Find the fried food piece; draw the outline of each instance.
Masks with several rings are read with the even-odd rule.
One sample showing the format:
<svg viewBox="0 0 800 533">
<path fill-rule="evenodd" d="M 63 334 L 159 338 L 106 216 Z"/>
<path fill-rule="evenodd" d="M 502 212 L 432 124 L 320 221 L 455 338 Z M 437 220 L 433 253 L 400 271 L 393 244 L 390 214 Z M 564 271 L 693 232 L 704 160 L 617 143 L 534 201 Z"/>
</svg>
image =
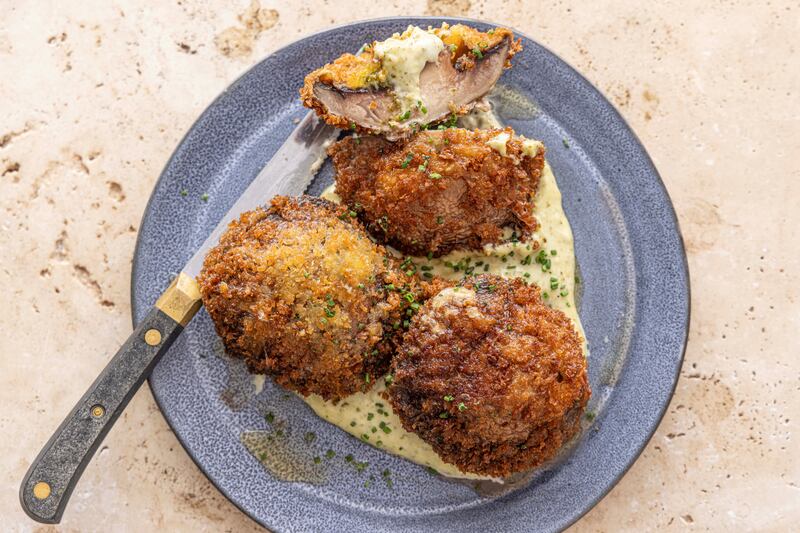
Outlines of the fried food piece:
<svg viewBox="0 0 800 533">
<path fill-rule="evenodd" d="M 387 369 L 405 321 L 424 297 L 425 289 L 415 276 L 404 273 L 382 247 L 373 243 L 346 208 L 321 199 L 304 196 L 300 198 L 276 197 L 268 209 L 261 208 L 242 214 L 239 220 L 232 222 L 217 246 L 208 253 L 198 280 L 203 301 L 229 354 L 245 359 L 251 371 L 268 373 L 281 385 L 305 395 L 315 393 L 332 402 L 360 390 L 367 390 Z"/>
<path fill-rule="evenodd" d="M 451 128 L 419 132 L 406 141 L 392 143 L 377 137 L 346 138 L 328 149 L 336 170 L 336 192 L 359 216 L 376 239 L 392 245 L 407 254 L 439 256 L 455 248 L 478 248 L 501 240 L 504 226 L 514 225 L 523 238 L 535 229 L 537 224 L 532 212 L 532 201 L 544 166 L 544 147 L 540 142 L 514 137 L 512 130 L 470 130 Z"/>
<path fill-rule="evenodd" d="M 581 416 L 590 395 L 581 338 L 566 315 L 543 304 L 538 287 L 492 275 L 482 275 L 445 290 L 426 302 L 413 320 L 402 346 L 392 363 L 393 381 L 387 394 L 405 429 L 416 434 L 431 445 L 444 461 L 455 465 L 464 472 L 500 477 L 532 468 L 551 458 L 578 431 Z"/>
<path fill-rule="evenodd" d="M 426 124 L 440 122 L 453 114 L 460 115 L 470 112 L 477 101 L 490 91 L 505 68 L 511 68 L 510 59 L 522 48 L 509 29 L 497 28 L 486 33 L 460 24 L 450 26 L 444 23 L 441 28 L 425 30 L 410 25 L 403 34 L 396 34 L 390 39 L 365 45 L 357 55 L 347 54 L 307 75 L 300 93 L 304 106 L 313 109 L 330 125 L 383 135 L 390 139 L 400 138 Z"/>
</svg>

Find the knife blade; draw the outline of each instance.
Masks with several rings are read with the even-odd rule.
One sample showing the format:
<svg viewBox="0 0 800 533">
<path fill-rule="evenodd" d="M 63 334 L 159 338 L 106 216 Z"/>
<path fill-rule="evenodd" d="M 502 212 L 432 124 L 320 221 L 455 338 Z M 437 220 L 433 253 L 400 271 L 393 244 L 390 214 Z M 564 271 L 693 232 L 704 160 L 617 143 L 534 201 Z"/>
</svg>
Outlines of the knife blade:
<svg viewBox="0 0 800 533">
<path fill-rule="evenodd" d="M 340 131 L 320 120 L 313 111 L 308 113 L 230 209 L 184 267 L 181 271 L 194 278 L 200 273 L 205 255 L 216 244 L 229 223 L 241 214 L 265 203 L 276 194 L 291 196 L 303 194 L 314 175 L 310 170 L 313 164 L 321 158 L 330 142 L 336 139 Z"/>
<path fill-rule="evenodd" d="M 319 120 L 314 112 L 309 112 L 227 212 L 127 340 L 88 389 L 40 452 L 25 475 L 20 488 L 20 502 L 26 513 L 34 520 L 45 523 L 59 523 L 72 492 L 86 466 L 103 439 L 155 365 L 201 307 L 200 292 L 195 278 L 200 272 L 206 253 L 216 244 L 230 222 L 244 212 L 266 203 L 276 194 L 298 195 L 304 192 L 316 173 L 316 163 L 322 159 L 326 148 L 341 132 Z"/>
</svg>

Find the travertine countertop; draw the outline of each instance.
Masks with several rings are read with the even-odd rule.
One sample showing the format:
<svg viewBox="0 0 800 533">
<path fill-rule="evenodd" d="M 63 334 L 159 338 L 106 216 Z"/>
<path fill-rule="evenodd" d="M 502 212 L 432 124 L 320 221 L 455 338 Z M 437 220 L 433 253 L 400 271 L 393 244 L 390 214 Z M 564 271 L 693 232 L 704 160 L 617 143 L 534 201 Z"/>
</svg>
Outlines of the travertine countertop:
<svg viewBox="0 0 800 533">
<path fill-rule="evenodd" d="M 783 1 L 747 6 L 747 2 L 638 2 L 408 1 L 403 3 L 310 1 L 249 6 L 249 0 L 139 1 L 3 2 L 0 30 L 0 325 L 0 517 L 6 531 L 249 531 L 258 527 L 216 491 L 185 453 L 159 413 L 146 386 L 138 393 L 84 474 L 60 527 L 40 527 L 27 519 L 17 504 L 18 485 L 31 459 L 130 330 L 130 266 L 139 221 L 154 182 L 177 142 L 208 103 L 243 71 L 276 48 L 306 34 L 354 19 L 406 14 L 466 15 L 511 25 L 529 34 L 575 66 L 616 104 L 650 152 L 674 201 L 686 242 L 692 279 L 692 329 L 681 379 L 667 415 L 645 452 L 615 489 L 574 527 L 575 532 L 655 529 L 735 531 L 795 529 L 800 518 L 800 364 L 798 336 L 800 329 L 800 60 L 797 53 L 800 11 L 796 2 Z"/>
</svg>

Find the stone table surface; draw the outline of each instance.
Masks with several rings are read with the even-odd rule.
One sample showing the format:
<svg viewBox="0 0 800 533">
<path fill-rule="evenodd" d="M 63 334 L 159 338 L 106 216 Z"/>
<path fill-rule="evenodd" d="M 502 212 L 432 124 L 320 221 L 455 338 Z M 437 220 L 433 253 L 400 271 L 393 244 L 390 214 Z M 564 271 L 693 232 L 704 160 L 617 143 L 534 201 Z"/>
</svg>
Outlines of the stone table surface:
<svg viewBox="0 0 800 533">
<path fill-rule="evenodd" d="M 619 109 L 652 155 L 674 202 L 686 243 L 692 279 L 692 325 L 684 368 L 669 411 L 641 457 L 617 486 L 574 527 L 574 531 L 656 530 L 783 531 L 796 528 L 800 517 L 800 302 L 800 59 L 800 9 L 796 2 L 610 2 L 478 0 L 383 2 L 297 1 L 283 4 L 242 0 L 19 2 L 4 0 L 0 4 L 0 297 L 0 520 L 5 531 L 246 531 L 260 529 L 209 483 L 175 439 L 145 386 L 137 394 L 85 472 L 60 527 L 42 526 L 29 521 L 18 506 L 18 485 L 30 461 L 131 329 L 129 292 L 131 260 L 140 219 L 152 187 L 176 144 L 212 99 L 261 57 L 306 34 L 356 19 L 415 14 L 466 15 L 516 27 L 550 48 L 588 77 Z"/>
</svg>

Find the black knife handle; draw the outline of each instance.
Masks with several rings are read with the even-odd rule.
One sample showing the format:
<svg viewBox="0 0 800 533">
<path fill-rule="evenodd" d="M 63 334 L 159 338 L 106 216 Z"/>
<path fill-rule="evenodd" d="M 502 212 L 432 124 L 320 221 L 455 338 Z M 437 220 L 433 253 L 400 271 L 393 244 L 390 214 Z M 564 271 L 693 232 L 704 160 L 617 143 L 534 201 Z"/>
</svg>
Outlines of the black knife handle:
<svg viewBox="0 0 800 533">
<path fill-rule="evenodd" d="M 182 273 L 183 279 L 176 279 L 107 365 L 43 448 L 28 470 L 20 488 L 20 499 L 23 509 L 34 520 L 45 523 L 59 523 L 70 496 L 85 468 L 106 435 L 138 389 L 161 357 L 195 314 L 201 303 L 194 280 Z"/>
</svg>

